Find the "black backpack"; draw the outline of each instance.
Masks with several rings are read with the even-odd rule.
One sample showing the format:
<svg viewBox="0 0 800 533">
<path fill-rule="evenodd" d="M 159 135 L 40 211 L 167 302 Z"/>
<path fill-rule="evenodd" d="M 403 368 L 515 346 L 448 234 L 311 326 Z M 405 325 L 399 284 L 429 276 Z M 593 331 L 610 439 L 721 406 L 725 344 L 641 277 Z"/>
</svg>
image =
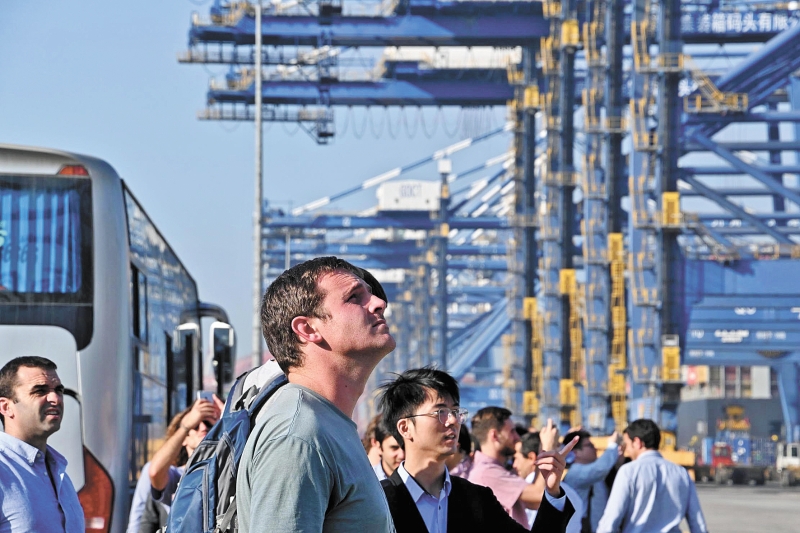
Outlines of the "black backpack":
<svg viewBox="0 0 800 533">
<path fill-rule="evenodd" d="M 236 480 L 239 463 L 249 435 L 254 426 L 257 414 L 266 402 L 279 388 L 287 383 L 287 378 L 282 373 L 261 387 L 250 387 L 247 391 L 243 390 L 246 377 L 257 368 L 239 377 L 230 392 L 221 417 L 194 451 L 182 476 L 171 505 L 166 531 L 170 533 L 225 533 L 238 531 L 236 496 Z"/>
</svg>

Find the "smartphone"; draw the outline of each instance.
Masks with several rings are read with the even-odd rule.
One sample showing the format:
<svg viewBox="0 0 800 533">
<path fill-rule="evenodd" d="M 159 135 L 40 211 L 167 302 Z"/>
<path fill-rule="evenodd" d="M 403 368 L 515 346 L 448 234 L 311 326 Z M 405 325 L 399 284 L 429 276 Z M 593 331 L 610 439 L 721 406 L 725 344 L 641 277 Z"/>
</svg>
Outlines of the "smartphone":
<svg viewBox="0 0 800 533">
<path fill-rule="evenodd" d="M 213 393 L 209 391 L 205 391 L 201 390 L 196 392 L 196 399 L 198 400 L 202 399 L 210 402 L 213 403 Z"/>
</svg>

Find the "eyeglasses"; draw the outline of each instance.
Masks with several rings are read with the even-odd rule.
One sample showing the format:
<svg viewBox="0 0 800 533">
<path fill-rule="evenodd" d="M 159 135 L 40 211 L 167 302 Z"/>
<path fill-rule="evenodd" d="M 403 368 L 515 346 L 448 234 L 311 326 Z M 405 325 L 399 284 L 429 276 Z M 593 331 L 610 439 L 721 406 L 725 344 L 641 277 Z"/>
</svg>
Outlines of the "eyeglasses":
<svg viewBox="0 0 800 533">
<path fill-rule="evenodd" d="M 206 431 L 210 430 L 213 426 L 214 424 L 211 422 L 206 420 L 202 420 L 194 429 L 196 431 L 200 431 L 204 425 Z"/>
<path fill-rule="evenodd" d="M 460 424 L 463 424 L 468 414 L 468 410 L 461 408 L 451 409 L 445 408 L 441 408 L 432 412 L 414 415 L 410 415 L 403 418 L 410 418 L 424 416 L 428 416 L 437 418 L 441 424 L 446 425 L 450 418 L 452 416 L 455 421 Z"/>
</svg>

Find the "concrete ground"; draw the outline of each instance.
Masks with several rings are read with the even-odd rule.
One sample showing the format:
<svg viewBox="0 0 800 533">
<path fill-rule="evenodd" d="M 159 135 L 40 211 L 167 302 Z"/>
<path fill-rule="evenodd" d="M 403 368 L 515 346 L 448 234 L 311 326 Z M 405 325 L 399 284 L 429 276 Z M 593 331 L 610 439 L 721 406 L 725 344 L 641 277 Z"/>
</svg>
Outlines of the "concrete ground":
<svg viewBox="0 0 800 533">
<path fill-rule="evenodd" d="M 800 533 L 800 487 L 782 488 L 776 484 L 770 483 L 764 486 L 720 486 L 705 484 L 698 484 L 698 494 L 710 533 Z M 685 521 L 682 529 L 688 531 Z"/>
</svg>

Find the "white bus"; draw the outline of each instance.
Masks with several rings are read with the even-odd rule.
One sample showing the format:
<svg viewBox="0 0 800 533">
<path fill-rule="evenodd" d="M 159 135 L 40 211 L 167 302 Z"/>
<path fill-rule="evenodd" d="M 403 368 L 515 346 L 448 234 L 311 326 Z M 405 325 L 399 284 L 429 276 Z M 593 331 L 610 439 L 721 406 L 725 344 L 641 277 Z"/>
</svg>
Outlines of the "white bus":
<svg viewBox="0 0 800 533">
<path fill-rule="evenodd" d="M 204 379 L 200 326 L 202 316 L 216 317 L 211 333 L 219 387 L 231 380 L 234 337 L 223 309 L 199 301 L 197 285 L 116 171 L 103 160 L 54 150 L 0 145 L 0 366 L 16 356 L 39 355 L 54 361 L 66 390 L 64 419 L 60 430 L 47 442 L 68 458 L 70 474 L 85 512 L 87 531 L 120 532 L 126 529 L 131 490 L 141 469 L 163 437 L 169 419 L 192 402 Z"/>
</svg>

